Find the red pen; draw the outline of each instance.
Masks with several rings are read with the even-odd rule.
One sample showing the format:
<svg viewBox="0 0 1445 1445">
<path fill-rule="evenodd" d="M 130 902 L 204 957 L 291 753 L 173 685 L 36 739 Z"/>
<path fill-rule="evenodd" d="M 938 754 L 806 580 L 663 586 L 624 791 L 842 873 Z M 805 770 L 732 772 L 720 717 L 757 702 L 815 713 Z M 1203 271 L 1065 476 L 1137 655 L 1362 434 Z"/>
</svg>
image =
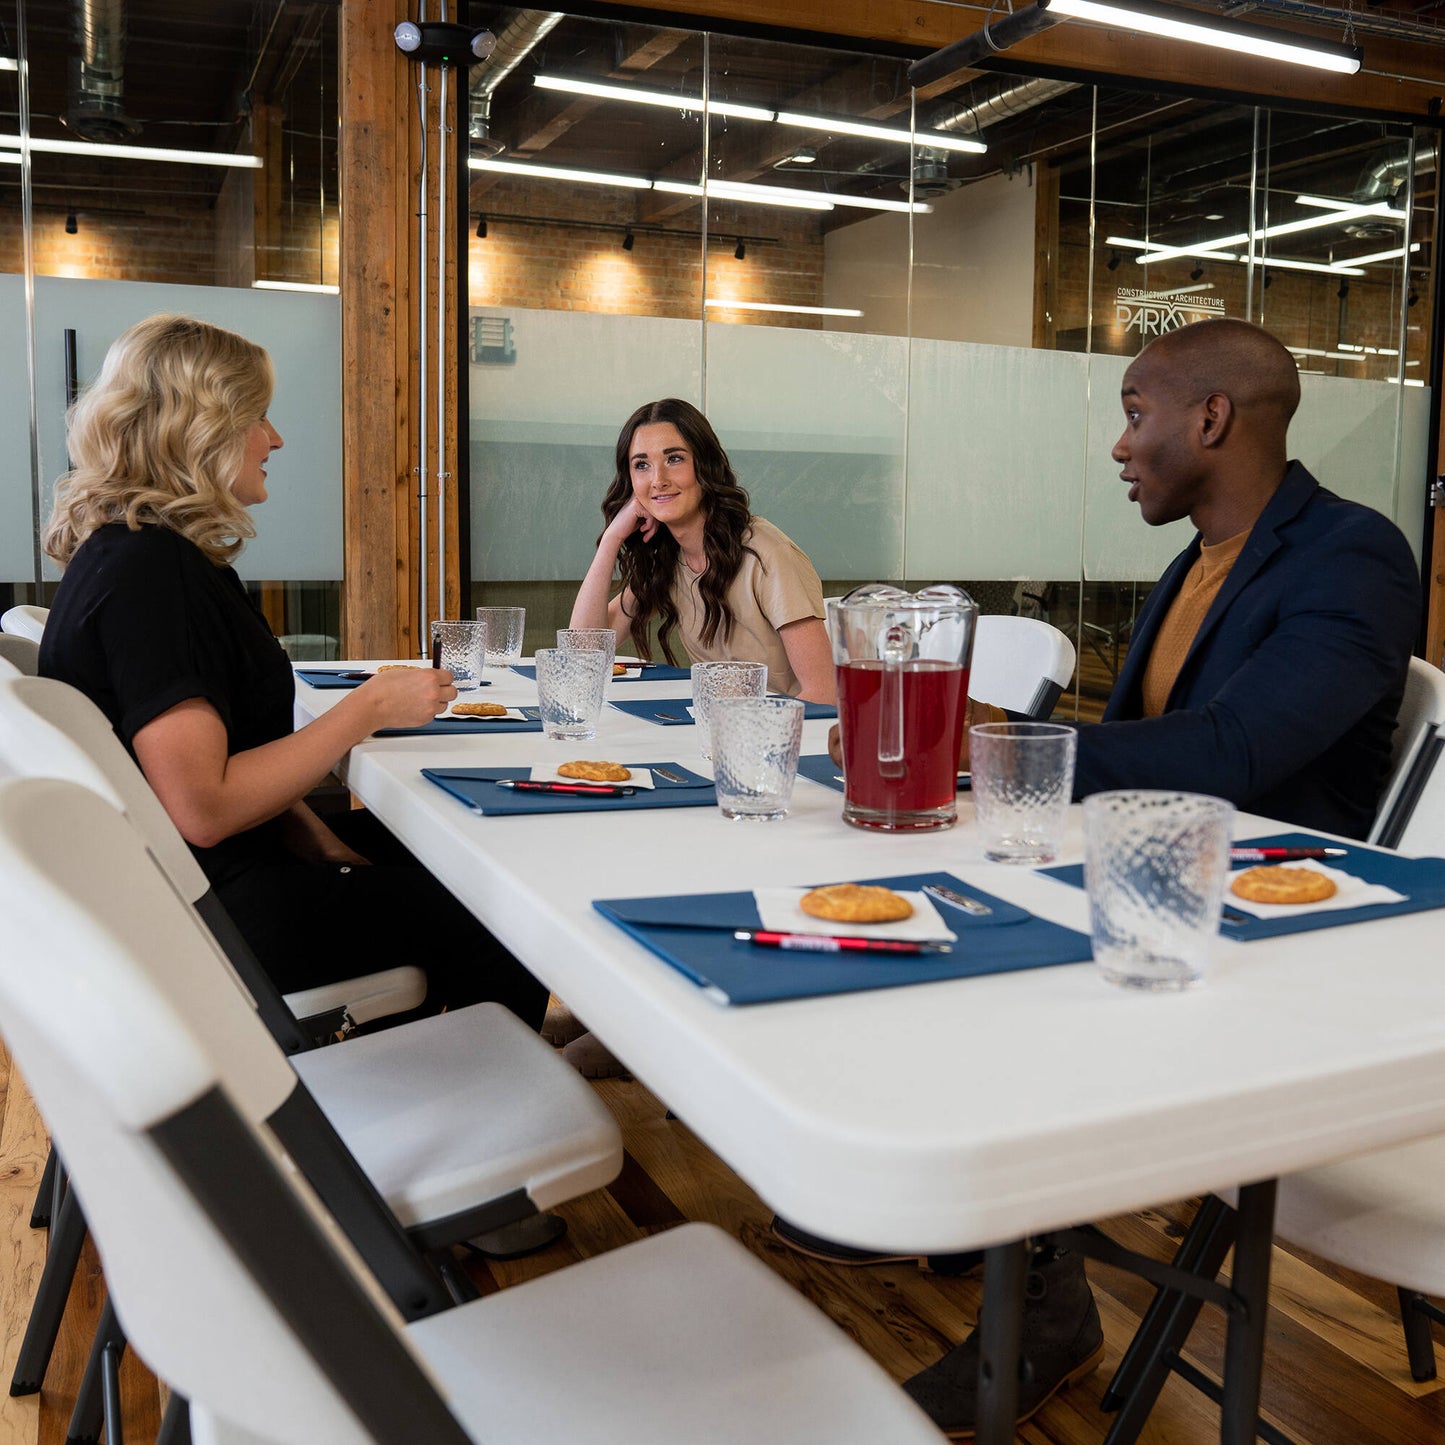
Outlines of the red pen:
<svg viewBox="0 0 1445 1445">
<path fill-rule="evenodd" d="M 1231 848 L 1230 855 L 1232 863 L 1271 863 L 1309 859 L 1320 860 L 1346 856 L 1347 850 L 1343 848 L 1317 847 L 1252 847 L 1244 846 Z"/>
<path fill-rule="evenodd" d="M 876 954 L 917 955 L 951 953 L 952 947 L 947 944 L 853 937 L 837 937 L 758 930 L 735 930 L 734 938 L 757 946 L 792 950 L 833 953 L 854 952 Z"/>
<path fill-rule="evenodd" d="M 566 794 L 614 798 L 632 796 L 637 789 L 607 784 L 595 784 L 512 779 L 497 781 L 496 786 L 521 791 L 554 794 Z"/>
</svg>

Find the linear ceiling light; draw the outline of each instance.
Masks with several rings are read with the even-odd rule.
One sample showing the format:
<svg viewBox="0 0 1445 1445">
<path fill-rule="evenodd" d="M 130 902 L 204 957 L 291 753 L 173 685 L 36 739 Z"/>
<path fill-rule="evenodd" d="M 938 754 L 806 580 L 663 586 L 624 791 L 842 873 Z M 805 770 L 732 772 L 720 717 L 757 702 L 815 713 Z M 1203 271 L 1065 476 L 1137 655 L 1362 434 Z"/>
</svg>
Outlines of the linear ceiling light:
<svg viewBox="0 0 1445 1445">
<path fill-rule="evenodd" d="M 1353 205 L 1297 220 L 1259 229 L 1254 232 L 1254 240 L 1270 239 L 1336 224 L 1366 216 L 1383 216 L 1403 223 L 1405 216 L 1386 203 L 1376 203 L 1369 205 Z M 1203 254 L 1209 251 L 1246 244 L 1251 240 L 1248 231 L 1173 247 L 1156 246 L 1151 248 L 1146 259 L 1151 262 Z M 1108 237 L 1105 244 L 1138 247 L 1139 243 L 1124 238 Z"/>
<path fill-rule="evenodd" d="M 6 56 L 0 56 L 0 71 L 11 71 L 18 72 L 18 63 L 16 59 Z"/>
<path fill-rule="evenodd" d="M 770 122 L 818 131 L 852 135 L 907 145 L 915 142 L 937 149 L 983 154 L 988 147 L 980 140 L 943 132 L 923 131 L 912 132 L 905 128 L 862 122 L 840 117 L 780 111 L 743 104 L 700 97 L 551 75 L 538 75 L 533 83 L 540 88 L 646 105 L 699 112 L 709 112 L 731 117 Z"/>
<path fill-rule="evenodd" d="M 502 173 L 625 187 L 636 189 L 650 189 L 651 183 L 644 178 L 604 172 L 473 157 L 467 162 L 471 169 L 493 171 Z"/>
<path fill-rule="evenodd" d="M 28 141 L 31 152 L 105 157 L 110 158 L 257 169 L 263 168 L 263 160 L 257 156 L 227 153 L 32 138 Z M 22 139 L 17 135 L 0 135 L 0 147 L 22 148 Z"/>
<path fill-rule="evenodd" d="M 0 163 L 4 163 L 21 165 L 21 155 L 8 152 L 0 152 Z"/>
<path fill-rule="evenodd" d="M 770 109 L 709 99 L 705 108 L 703 98 L 660 91 L 538 74 L 533 82 L 539 88 L 667 108 L 699 112 L 705 110 L 725 116 L 771 122 L 775 113 Z"/>
<path fill-rule="evenodd" d="M 1205 12 L 1144 0 L 1105 3 L 1101 0 L 1037 0 L 915 62 L 908 70 L 908 84 L 917 89 L 960 70 L 977 66 L 1021 41 L 1068 18 L 1226 49 L 1232 52 L 1294 63 L 1344 74 L 1357 73 L 1363 56 L 1359 47 L 1324 41 L 1258 25 L 1218 20 Z"/>
<path fill-rule="evenodd" d="M 1407 253 L 1407 248 L 1402 247 L 1361 256 L 1351 257 L 1340 265 L 1360 266 L 1390 260 L 1403 258 Z M 1412 243 L 1408 248 L 1408 253 L 1413 254 L 1420 250 L 1420 243 Z"/>
<path fill-rule="evenodd" d="M 269 280 L 257 280 L 252 283 L 253 289 L 301 292 L 335 295 L 339 293 L 339 286 L 330 284 L 309 283 Z"/>
<path fill-rule="evenodd" d="M 1147 244 L 1128 238 L 1112 236 L 1106 238 L 1105 245 L 1148 252 L 1135 258 L 1137 264 L 1145 265 L 1186 256 L 1192 259 L 1232 261 L 1248 264 L 1249 257 L 1218 249 L 1195 247 L 1184 250 L 1165 252 L 1151 249 Z M 1354 257 L 1347 262 L 1323 263 L 1284 259 L 1271 255 L 1256 257 L 1255 264 L 1271 268 L 1312 271 L 1338 275 L 1365 275 Z"/>
<path fill-rule="evenodd" d="M 861 317 L 864 313 L 858 309 L 819 307 L 742 301 L 732 301 L 715 298 L 706 298 L 705 306 L 714 308 L 848 317 Z"/>
<path fill-rule="evenodd" d="M 667 180 L 658 180 L 652 183 L 652 188 L 661 192 L 719 199 L 768 204 L 792 208 L 822 211 L 832 211 L 833 198 L 779 187 L 750 186 L 745 183 L 711 182 L 705 188 L 702 184 Z"/>
</svg>

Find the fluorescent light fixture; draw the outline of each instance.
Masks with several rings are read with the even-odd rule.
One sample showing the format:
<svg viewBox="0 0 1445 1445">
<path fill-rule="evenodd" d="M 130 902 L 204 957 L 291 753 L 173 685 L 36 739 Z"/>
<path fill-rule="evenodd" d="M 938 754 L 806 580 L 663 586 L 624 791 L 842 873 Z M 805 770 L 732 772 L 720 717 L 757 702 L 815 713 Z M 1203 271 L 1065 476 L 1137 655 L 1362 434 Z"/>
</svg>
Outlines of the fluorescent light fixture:
<svg viewBox="0 0 1445 1445">
<path fill-rule="evenodd" d="M 537 75 L 533 83 L 539 88 L 659 107 L 699 112 L 705 111 L 735 118 L 772 121 L 775 113 L 770 109 L 709 99 L 705 106 L 702 97 L 547 75 Z"/>
<path fill-rule="evenodd" d="M 261 157 L 241 154 L 42 139 L 32 137 L 29 142 L 31 152 L 92 156 L 121 159 L 204 165 L 238 168 L 261 169 L 263 164 Z M 0 134 L 0 147 L 20 148 L 23 142 L 18 135 Z"/>
<path fill-rule="evenodd" d="M 615 186 L 649 190 L 651 183 L 644 178 L 603 172 L 473 157 L 467 161 L 470 169 L 510 174 Z"/>
<path fill-rule="evenodd" d="M 777 123 L 822 132 L 829 132 L 899 143 L 907 145 L 913 142 L 936 149 L 973 153 L 985 153 L 987 146 L 978 140 L 949 133 L 930 131 L 911 132 L 903 128 L 827 116 L 779 111 L 775 117 Z"/>
<path fill-rule="evenodd" d="M 0 71 L 7 71 L 18 72 L 18 63 L 16 59 L 6 56 L 0 56 Z"/>
<path fill-rule="evenodd" d="M 1135 258 L 1136 264 L 1145 265 L 1185 257 L 1207 260 L 1235 261 L 1247 265 L 1250 257 L 1231 252 L 1199 247 L 1187 248 L 1151 249 L 1148 244 L 1124 237 L 1110 236 L 1105 239 L 1105 245 L 1127 248 L 1145 252 Z M 1365 275 L 1363 271 L 1353 260 L 1348 263 L 1323 263 L 1284 259 L 1271 254 L 1266 256 L 1256 256 L 1255 265 L 1272 269 L 1311 271 L 1334 275 Z"/>
<path fill-rule="evenodd" d="M 1144 0 L 1130 0 L 1126 3 L 1105 3 L 1101 0 L 1040 0 L 1041 8 L 1054 15 L 1228 50 L 1235 53 L 1303 65 L 1342 74 L 1354 74 L 1360 69 L 1361 55 L 1358 48 L 1248 25 L 1216 22 L 1204 14 Z"/>
<path fill-rule="evenodd" d="M 775 112 L 771 109 L 739 103 L 657 90 L 550 75 L 538 75 L 533 80 L 538 88 L 658 107 L 709 113 L 799 127 L 815 131 L 850 135 L 908 145 L 914 142 L 937 149 L 982 154 L 988 148 L 982 141 L 945 132 L 919 131 L 838 117 L 790 112 Z"/>
<path fill-rule="evenodd" d="M 652 188 L 661 192 L 719 199 L 761 203 L 806 210 L 829 211 L 833 209 L 832 200 L 825 196 L 775 187 L 751 186 L 745 183 L 711 182 L 705 188 L 702 184 L 665 180 L 652 182 Z"/>
<path fill-rule="evenodd" d="M 1362 269 L 1352 264 L 1333 263 L 1329 264 L 1283 259 L 1271 255 L 1255 257 L 1255 264 L 1262 268 L 1319 272 L 1326 274 L 1348 276 L 1361 276 L 1365 274 Z M 1248 264 L 1248 257 L 1237 257 L 1241 263 Z"/>
<path fill-rule="evenodd" d="M 706 298 L 705 307 L 743 310 L 848 317 L 861 317 L 864 313 L 858 309 L 819 307 L 742 301 L 732 301 L 715 298 Z"/>
<path fill-rule="evenodd" d="M 335 295 L 339 293 L 339 286 L 330 284 L 310 283 L 270 280 L 257 280 L 252 283 L 253 289 L 300 292 Z"/>
<path fill-rule="evenodd" d="M 21 156 L 13 153 L 0 151 L 0 164 L 7 164 L 21 165 Z"/>
<path fill-rule="evenodd" d="M 1404 222 L 1404 215 L 1383 202 L 1367 205 L 1355 205 L 1329 210 L 1325 213 L 1258 229 L 1254 233 L 1254 240 L 1270 239 L 1336 224 L 1366 216 L 1380 216 Z M 1210 252 L 1249 243 L 1251 237 L 1247 231 L 1231 235 L 1203 240 L 1182 246 L 1154 246 L 1146 259 L 1152 261 L 1206 255 Z M 1141 243 L 1118 237 L 1107 237 L 1107 245 L 1125 245 L 1135 249 L 1144 249 Z"/>
<path fill-rule="evenodd" d="M 1407 253 L 1407 248 L 1401 247 L 1390 250 L 1350 258 L 1340 265 L 1360 266 L 1388 260 L 1399 259 L 1405 257 Z M 1412 254 L 1420 250 L 1419 243 L 1412 243 L 1408 248 L 1408 253 Z"/>
</svg>

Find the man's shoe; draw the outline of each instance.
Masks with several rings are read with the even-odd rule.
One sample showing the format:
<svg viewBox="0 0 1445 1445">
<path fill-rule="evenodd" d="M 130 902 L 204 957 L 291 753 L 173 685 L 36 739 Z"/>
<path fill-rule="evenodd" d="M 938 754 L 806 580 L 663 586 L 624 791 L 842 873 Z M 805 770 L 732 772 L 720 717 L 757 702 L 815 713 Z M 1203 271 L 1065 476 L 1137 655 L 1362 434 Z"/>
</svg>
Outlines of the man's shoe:
<svg viewBox="0 0 1445 1445">
<path fill-rule="evenodd" d="M 831 1264 L 856 1267 L 894 1263 L 912 1263 L 938 1274 L 961 1275 L 980 1265 L 983 1259 L 981 1250 L 952 1255 L 921 1256 L 915 1253 L 887 1253 L 866 1251 L 841 1244 L 810 1234 L 780 1216 L 775 1215 L 770 1226 L 773 1236 L 794 1251 Z"/>
<path fill-rule="evenodd" d="M 1104 1338 L 1098 1311 L 1085 1274 L 1083 1256 L 1065 1251 L 1046 1259 L 1036 1258 L 1029 1271 L 1021 1337 L 1018 1423 L 1029 1419 L 1059 1390 L 1082 1380 L 1096 1369 L 1104 1357 Z M 906 1381 L 903 1388 L 943 1431 L 952 1438 L 972 1437 L 976 1427 L 979 1332 L 977 1328 L 933 1365 Z"/>
<path fill-rule="evenodd" d="M 541 1037 L 555 1048 L 561 1049 L 587 1032 L 587 1027 L 563 1001 L 556 999 L 551 999 L 540 1032 Z"/>
</svg>

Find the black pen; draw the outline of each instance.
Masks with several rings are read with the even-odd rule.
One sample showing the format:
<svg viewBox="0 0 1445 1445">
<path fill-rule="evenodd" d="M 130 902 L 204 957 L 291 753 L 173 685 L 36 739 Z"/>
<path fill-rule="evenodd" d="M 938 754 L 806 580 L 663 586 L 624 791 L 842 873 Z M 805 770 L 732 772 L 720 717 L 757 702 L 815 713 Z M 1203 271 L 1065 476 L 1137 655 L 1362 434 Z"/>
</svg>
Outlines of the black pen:
<svg viewBox="0 0 1445 1445">
<path fill-rule="evenodd" d="M 948 944 L 853 937 L 839 937 L 758 930 L 734 930 L 734 938 L 757 946 L 790 950 L 834 953 L 845 952 L 903 955 L 926 955 L 952 953 L 952 947 Z"/>
<path fill-rule="evenodd" d="M 635 795 L 636 789 L 608 784 L 597 784 L 513 779 L 497 780 L 498 787 L 527 792 L 619 798 Z"/>
</svg>

